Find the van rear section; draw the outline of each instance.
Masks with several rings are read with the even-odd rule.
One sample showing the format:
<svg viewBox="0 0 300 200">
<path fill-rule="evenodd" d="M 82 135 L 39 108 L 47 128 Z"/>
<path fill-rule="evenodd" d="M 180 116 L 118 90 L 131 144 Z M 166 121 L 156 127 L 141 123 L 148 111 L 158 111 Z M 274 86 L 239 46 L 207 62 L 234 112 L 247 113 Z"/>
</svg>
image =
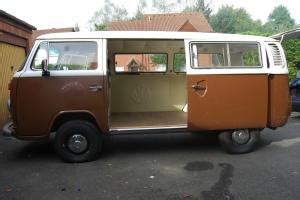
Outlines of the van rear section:
<svg viewBox="0 0 300 200">
<path fill-rule="evenodd" d="M 268 114 L 268 121 L 267 128 L 273 128 L 280 127 L 286 124 L 291 111 L 291 99 L 289 90 L 288 67 L 283 49 L 280 43 L 267 43 L 268 65 L 270 72 L 268 75 L 268 96 L 269 100 L 268 105 L 269 103 Z"/>
<path fill-rule="evenodd" d="M 288 82 L 288 70 L 283 50 L 279 42 L 274 41 L 270 42 L 264 39 L 256 41 L 221 41 L 208 42 L 200 40 L 185 40 L 186 52 L 189 52 L 190 58 L 187 62 L 190 62 L 187 71 L 188 104 L 189 108 L 188 113 L 188 123 L 189 128 L 195 131 L 202 130 L 229 130 L 246 128 L 255 128 L 262 129 L 267 127 L 274 128 L 284 125 L 287 121 L 290 111 L 290 104 Z"/>
<path fill-rule="evenodd" d="M 268 122 L 267 127 L 272 129 L 283 126 L 286 124 L 290 115 L 291 109 L 291 98 L 289 92 L 289 80 L 287 75 L 282 75 L 279 74 L 275 75 L 269 75 L 268 83 L 269 89 L 269 101 L 268 118 Z"/>
</svg>

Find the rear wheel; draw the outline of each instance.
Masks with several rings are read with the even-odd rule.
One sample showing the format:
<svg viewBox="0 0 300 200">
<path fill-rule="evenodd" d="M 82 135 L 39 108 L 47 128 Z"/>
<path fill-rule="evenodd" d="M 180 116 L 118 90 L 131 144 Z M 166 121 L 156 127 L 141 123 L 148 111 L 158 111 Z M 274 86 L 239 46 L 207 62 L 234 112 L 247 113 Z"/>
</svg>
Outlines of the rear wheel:
<svg viewBox="0 0 300 200">
<path fill-rule="evenodd" d="M 221 145 L 227 152 L 235 154 L 247 153 L 253 151 L 259 140 L 260 136 L 260 131 L 255 129 L 251 130 L 252 129 L 239 129 L 241 130 L 226 131 L 219 134 L 218 138 Z"/>
<path fill-rule="evenodd" d="M 90 161 L 96 159 L 101 149 L 102 145 L 102 136 L 96 127 L 91 123 L 87 121 L 78 120 L 74 120 L 64 123 L 66 124 L 61 125 L 57 131 L 55 138 L 55 142 L 54 143 L 56 152 L 67 162 L 83 162 Z"/>
</svg>

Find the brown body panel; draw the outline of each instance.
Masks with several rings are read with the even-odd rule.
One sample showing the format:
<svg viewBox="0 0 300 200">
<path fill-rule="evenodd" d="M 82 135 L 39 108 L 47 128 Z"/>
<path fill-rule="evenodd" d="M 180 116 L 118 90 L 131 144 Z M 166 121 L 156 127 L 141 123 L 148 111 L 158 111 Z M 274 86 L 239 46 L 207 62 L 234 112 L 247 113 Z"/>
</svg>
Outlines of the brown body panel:
<svg viewBox="0 0 300 200">
<path fill-rule="evenodd" d="M 17 121 L 17 111 L 16 107 L 17 101 L 17 86 L 19 78 L 13 78 L 10 83 L 10 96 L 11 106 L 10 104 L 11 110 L 11 115 L 14 126 L 16 129 Z"/>
<path fill-rule="evenodd" d="M 291 98 L 289 92 L 289 83 L 288 76 L 284 74 L 280 75 L 270 75 L 269 78 L 269 120 L 268 127 L 273 128 L 279 127 L 284 125 L 287 121 L 291 111 Z"/>
<path fill-rule="evenodd" d="M 47 137 L 50 131 L 52 124 L 57 116 L 61 113 L 70 112 L 83 112 L 90 113 L 95 119 L 101 131 L 105 133 L 108 132 L 107 96 L 106 79 L 102 76 L 96 75 L 94 76 L 79 76 L 81 77 L 67 76 L 33 77 L 19 77 L 18 82 L 16 104 L 15 104 L 17 112 L 16 117 L 17 137 Z M 90 91 L 89 86 L 101 85 L 103 90 L 95 91 Z"/>
<path fill-rule="evenodd" d="M 245 128 L 263 128 L 267 127 L 274 128 L 285 125 L 290 112 L 290 101 L 288 89 L 288 79 L 287 75 L 275 75 L 269 76 L 265 74 L 241 75 L 233 74 L 231 75 L 189 75 L 187 79 L 188 83 L 188 127 L 190 131 L 211 130 L 221 130 Z M 12 82 L 12 91 L 11 95 L 13 112 L 13 118 L 16 129 L 17 138 L 30 139 L 49 136 L 48 135 L 55 120 L 61 113 L 70 112 L 85 112 L 91 114 L 96 120 L 97 124 L 103 133 L 109 133 L 108 121 L 107 80 L 102 76 L 84 76 L 80 77 L 32 77 L 14 78 Z M 89 86 L 98 84 L 103 86 L 103 90 L 96 92 L 89 91 Z M 196 90 L 192 85 L 196 85 L 202 89 Z"/>
<path fill-rule="evenodd" d="M 266 74 L 240 75 L 241 74 L 219 75 L 212 74 L 214 75 L 188 75 L 188 128 L 193 131 L 206 130 L 220 130 L 246 128 L 262 128 L 266 127 L 268 119 L 268 78 Z M 200 89 L 193 88 L 193 85 L 197 85 Z"/>
</svg>

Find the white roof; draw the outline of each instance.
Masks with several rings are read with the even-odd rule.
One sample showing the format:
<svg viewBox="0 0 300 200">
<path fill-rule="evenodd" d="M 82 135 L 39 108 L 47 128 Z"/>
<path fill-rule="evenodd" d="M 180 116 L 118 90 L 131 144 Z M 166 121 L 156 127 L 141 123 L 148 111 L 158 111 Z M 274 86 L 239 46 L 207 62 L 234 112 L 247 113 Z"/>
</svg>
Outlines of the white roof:
<svg viewBox="0 0 300 200">
<path fill-rule="evenodd" d="M 273 39 L 268 37 L 255 36 L 247 35 L 230 34 L 218 33 L 212 33 L 190 32 L 174 32 L 152 31 L 96 31 L 92 32 L 79 32 L 57 33 L 47 34 L 39 36 L 38 39 L 42 40 L 61 39 L 95 39 L 99 38 L 114 39 L 185 39 L 207 41 L 277 41 Z"/>
</svg>

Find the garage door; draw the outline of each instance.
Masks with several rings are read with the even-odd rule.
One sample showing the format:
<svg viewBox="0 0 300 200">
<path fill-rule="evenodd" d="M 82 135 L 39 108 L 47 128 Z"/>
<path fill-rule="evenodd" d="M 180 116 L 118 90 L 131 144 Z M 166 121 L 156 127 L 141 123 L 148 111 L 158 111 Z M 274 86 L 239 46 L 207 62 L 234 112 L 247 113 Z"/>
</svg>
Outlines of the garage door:
<svg viewBox="0 0 300 200">
<path fill-rule="evenodd" d="M 25 57 L 25 49 L 21 47 L 16 46 L 4 43 L 0 43 L 0 125 L 1 129 L 4 124 L 9 118 L 9 112 L 8 112 L 6 104 L 9 97 L 8 85 L 13 75 L 13 74 L 19 67 L 22 63 Z"/>
</svg>

